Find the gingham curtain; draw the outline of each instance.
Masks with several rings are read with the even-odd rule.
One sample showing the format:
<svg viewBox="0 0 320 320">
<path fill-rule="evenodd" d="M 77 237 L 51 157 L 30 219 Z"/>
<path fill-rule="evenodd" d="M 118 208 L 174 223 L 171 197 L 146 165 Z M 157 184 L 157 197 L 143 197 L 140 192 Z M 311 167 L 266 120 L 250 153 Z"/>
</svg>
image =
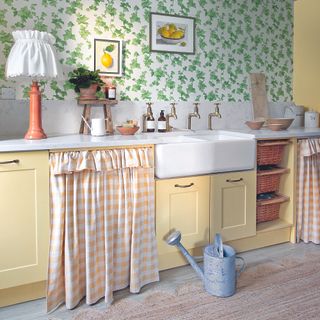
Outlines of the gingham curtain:
<svg viewBox="0 0 320 320">
<path fill-rule="evenodd" d="M 50 154 L 51 229 L 47 295 L 47 310 L 52 311 L 64 301 L 68 309 L 74 308 L 85 295 L 87 304 L 93 304 L 104 296 L 106 303 L 111 303 L 113 291 L 130 286 L 130 291 L 136 293 L 145 284 L 159 280 L 155 234 L 154 203 L 153 161 L 152 148 L 133 148 L 93 151 L 59 152 Z"/>
<path fill-rule="evenodd" d="M 297 206 L 297 241 L 302 240 L 306 243 L 310 241 L 317 244 L 320 244 L 320 139 L 304 139 L 298 141 L 298 163 L 297 186 L 297 195 L 298 199 Z"/>
</svg>

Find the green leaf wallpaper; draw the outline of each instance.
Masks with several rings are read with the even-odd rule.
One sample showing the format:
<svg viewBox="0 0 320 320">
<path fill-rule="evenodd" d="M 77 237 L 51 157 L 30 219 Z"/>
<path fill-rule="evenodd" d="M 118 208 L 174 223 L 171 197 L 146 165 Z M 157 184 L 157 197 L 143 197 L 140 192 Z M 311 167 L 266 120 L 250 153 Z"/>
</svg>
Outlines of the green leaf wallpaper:
<svg viewBox="0 0 320 320">
<path fill-rule="evenodd" d="M 5 62 L 13 42 L 11 32 L 18 29 L 36 29 L 50 32 L 55 36 L 57 52 L 66 73 L 76 67 L 83 65 L 93 69 L 93 37 L 124 39 L 124 77 L 115 79 L 122 100 L 141 101 L 147 100 L 160 101 L 216 101 L 250 101 L 248 72 L 264 72 L 267 76 L 269 99 L 273 101 L 292 101 L 292 66 L 293 0 L 134 0 L 130 1 L 118 0 L 24 0 L 2 0 L 0 6 L 0 87 L 16 86 L 18 99 L 27 95 L 26 83 L 7 81 L 4 77 Z M 196 17 L 196 55 L 184 55 L 168 53 L 149 53 L 149 16 L 150 12 L 168 13 Z M 63 100 L 72 99 L 76 96 L 63 81 L 52 81 L 44 85 L 45 98 Z"/>
</svg>

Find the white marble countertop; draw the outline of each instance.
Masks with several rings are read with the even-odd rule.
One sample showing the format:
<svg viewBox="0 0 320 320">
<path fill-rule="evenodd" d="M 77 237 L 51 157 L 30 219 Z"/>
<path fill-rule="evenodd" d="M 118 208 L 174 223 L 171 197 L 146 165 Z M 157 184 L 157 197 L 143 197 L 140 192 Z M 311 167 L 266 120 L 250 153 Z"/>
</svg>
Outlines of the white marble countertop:
<svg viewBox="0 0 320 320">
<path fill-rule="evenodd" d="M 297 128 L 293 129 L 289 129 L 280 131 L 273 131 L 269 129 L 251 130 L 252 129 L 234 130 L 229 130 L 232 131 L 239 132 L 254 135 L 256 139 L 273 139 L 294 138 L 304 138 L 320 136 L 320 128 Z"/>
<path fill-rule="evenodd" d="M 46 139 L 40 140 L 10 139 L 0 140 L 0 152 L 30 151 L 41 150 L 50 150 L 61 149 L 102 147 L 153 144 L 163 143 L 164 140 L 158 138 L 160 137 L 164 138 L 168 136 L 194 136 L 198 135 L 211 134 L 211 131 L 207 130 L 192 131 L 184 130 L 168 133 L 146 133 L 129 136 L 114 135 L 98 137 L 93 137 L 89 135 L 82 135 L 78 134 L 70 135 L 50 136 Z M 294 138 L 303 138 L 320 136 L 320 128 L 310 129 L 301 128 L 297 129 L 292 129 L 281 131 L 272 131 L 268 129 L 254 130 L 228 130 L 230 133 L 233 132 L 251 135 L 253 137 L 257 139 L 271 139 Z M 216 132 L 227 132 L 225 131 L 213 131 Z"/>
</svg>

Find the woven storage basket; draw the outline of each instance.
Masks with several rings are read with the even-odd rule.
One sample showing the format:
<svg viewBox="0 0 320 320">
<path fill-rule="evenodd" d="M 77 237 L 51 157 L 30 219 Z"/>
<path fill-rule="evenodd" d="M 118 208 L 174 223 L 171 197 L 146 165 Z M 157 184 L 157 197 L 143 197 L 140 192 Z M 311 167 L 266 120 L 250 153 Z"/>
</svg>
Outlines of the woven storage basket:
<svg viewBox="0 0 320 320">
<path fill-rule="evenodd" d="M 282 174 L 287 172 L 290 170 L 286 168 L 274 168 L 276 169 L 268 170 L 258 170 L 257 175 L 257 194 L 270 192 L 274 192 L 279 190 L 280 180 Z"/>
<path fill-rule="evenodd" d="M 257 164 L 260 165 L 267 165 L 278 164 L 281 162 L 283 154 L 284 148 L 285 146 L 289 144 L 289 140 L 277 140 L 275 141 L 259 141 L 257 147 Z"/>
<path fill-rule="evenodd" d="M 262 200 L 257 200 L 256 222 L 258 223 L 275 220 L 279 218 L 280 205 L 285 202 L 289 200 L 289 197 L 283 195 L 277 194 L 274 199 Z"/>
<path fill-rule="evenodd" d="M 257 207 L 257 211 L 256 222 L 258 223 L 275 220 L 279 218 L 280 203 L 275 203 L 277 204 L 272 204 L 259 206 Z"/>
</svg>

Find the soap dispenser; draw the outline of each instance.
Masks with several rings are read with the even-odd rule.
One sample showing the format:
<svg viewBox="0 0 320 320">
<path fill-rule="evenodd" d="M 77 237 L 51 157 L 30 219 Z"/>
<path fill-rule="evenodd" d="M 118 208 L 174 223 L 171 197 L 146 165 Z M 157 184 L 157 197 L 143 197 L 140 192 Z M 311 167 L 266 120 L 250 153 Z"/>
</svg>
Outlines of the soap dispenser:
<svg viewBox="0 0 320 320">
<path fill-rule="evenodd" d="M 166 132 L 166 120 L 164 110 L 161 110 L 160 115 L 160 117 L 158 119 L 158 132 Z"/>
<path fill-rule="evenodd" d="M 152 110 L 152 103 L 148 102 L 150 103 L 147 103 L 147 112 L 144 116 L 145 122 L 145 127 L 143 131 L 146 132 L 154 132 L 155 130 L 155 121 Z"/>
</svg>

